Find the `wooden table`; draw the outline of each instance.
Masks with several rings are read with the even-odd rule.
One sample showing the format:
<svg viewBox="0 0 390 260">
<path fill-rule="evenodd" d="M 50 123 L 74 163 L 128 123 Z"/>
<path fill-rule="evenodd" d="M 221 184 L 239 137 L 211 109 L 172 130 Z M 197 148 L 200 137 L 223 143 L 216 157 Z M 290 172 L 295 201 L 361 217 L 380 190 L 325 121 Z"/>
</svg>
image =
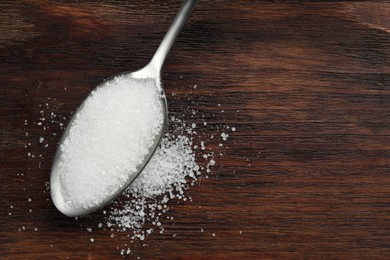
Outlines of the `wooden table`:
<svg viewBox="0 0 390 260">
<path fill-rule="evenodd" d="M 172 200 L 169 215 L 175 219 L 164 221 L 165 232 L 152 234 L 143 241 L 136 240 L 131 246 L 130 258 L 191 259 L 328 258 L 357 259 L 390 259 L 390 3 L 383 1 L 348 2 L 342 1 L 319 2 L 301 1 L 201 1 L 174 46 L 165 64 L 163 76 L 171 113 L 192 122 L 201 122 L 203 116 L 208 123 L 202 134 L 208 136 L 219 131 L 218 127 L 233 126 L 237 129 L 221 147 L 211 141 L 208 147 L 216 153 L 216 165 L 208 178 L 203 178 L 188 191 L 194 200 L 178 203 Z M 65 217 L 54 208 L 45 185 L 49 180 L 50 166 L 59 136 L 52 136 L 46 149 L 37 141 L 44 131 L 37 124 L 42 106 L 48 103 L 60 116 L 69 116 L 99 81 L 122 71 L 139 69 L 150 59 L 180 5 L 180 1 L 69 1 L 6 1 L 0 1 L 0 207 L 0 259 L 47 259 L 60 258 L 81 259 L 120 258 L 119 249 L 130 241 L 126 232 L 116 232 L 115 238 L 110 238 L 111 231 L 95 228 L 105 219 L 101 212 L 80 220 Z M 58 125 L 45 133 L 62 133 Z M 37 154 L 36 158 L 28 157 L 27 152 Z M 94 227 L 92 236 L 85 227 Z M 191 109 L 199 112 L 191 119 Z M 93 235 L 95 243 L 88 241 Z"/>
</svg>

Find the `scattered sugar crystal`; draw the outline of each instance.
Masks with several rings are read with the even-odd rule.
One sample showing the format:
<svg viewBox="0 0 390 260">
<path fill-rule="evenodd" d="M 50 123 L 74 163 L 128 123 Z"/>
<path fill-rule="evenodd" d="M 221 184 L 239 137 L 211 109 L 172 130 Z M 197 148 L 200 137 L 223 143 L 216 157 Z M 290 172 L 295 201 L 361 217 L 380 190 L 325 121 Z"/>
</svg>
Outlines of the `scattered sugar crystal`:
<svg viewBox="0 0 390 260">
<path fill-rule="evenodd" d="M 125 184 L 129 178 L 137 173 L 137 168 L 152 147 L 155 139 L 158 135 L 163 121 L 163 108 L 160 101 L 160 95 L 154 79 L 138 80 L 123 76 L 119 76 L 105 83 L 104 87 L 98 87 L 83 104 L 83 108 L 76 115 L 70 127 L 69 134 L 60 147 L 58 170 L 60 177 L 60 189 L 66 203 L 74 206 L 87 208 L 98 204 Z"/>
<path fill-rule="evenodd" d="M 215 164 L 215 160 L 213 159 L 212 158 L 209 162 L 209 166 L 214 166 Z"/>
<path fill-rule="evenodd" d="M 192 123 L 192 128 L 196 128 L 196 124 L 194 123 Z"/>
<path fill-rule="evenodd" d="M 30 198 L 28 198 L 28 202 L 32 202 L 32 199 Z"/>
<path fill-rule="evenodd" d="M 44 141 L 44 137 L 40 137 L 39 139 L 39 143 L 42 143 Z"/>
<path fill-rule="evenodd" d="M 90 242 L 93 243 L 95 241 L 94 238 L 90 238 Z"/>
<path fill-rule="evenodd" d="M 221 133 L 222 140 L 225 141 L 227 140 L 227 138 L 229 135 L 223 132 L 224 133 Z"/>
<path fill-rule="evenodd" d="M 236 129 L 235 127 L 231 127 L 233 128 L 231 129 L 233 132 L 237 130 Z"/>
<path fill-rule="evenodd" d="M 215 233 L 212 233 L 212 236 L 215 237 Z"/>
</svg>

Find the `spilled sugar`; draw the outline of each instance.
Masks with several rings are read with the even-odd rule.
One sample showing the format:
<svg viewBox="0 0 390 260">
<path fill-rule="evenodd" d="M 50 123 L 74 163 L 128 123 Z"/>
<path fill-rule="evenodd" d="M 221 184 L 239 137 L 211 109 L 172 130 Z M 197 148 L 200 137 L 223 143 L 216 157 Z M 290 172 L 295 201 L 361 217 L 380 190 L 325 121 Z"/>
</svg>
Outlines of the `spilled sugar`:
<svg viewBox="0 0 390 260">
<path fill-rule="evenodd" d="M 118 76 L 92 92 L 76 115 L 70 126 L 68 134 L 60 147 L 59 162 L 57 169 L 60 177 L 60 189 L 65 202 L 73 207 L 79 207 L 88 208 L 98 205 L 108 197 L 115 195 L 115 192 L 129 180 L 134 178 L 138 172 L 138 167 L 153 147 L 155 140 L 158 136 L 163 122 L 164 114 L 160 99 L 161 98 L 154 79 L 140 80 L 125 76 Z"/>
<path fill-rule="evenodd" d="M 161 224 L 161 212 L 166 213 L 168 209 L 167 205 L 170 200 L 175 199 L 186 201 L 188 198 L 185 194 L 185 190 L 192 184 L 194 184 L 204 168 L 196 162 L 196 155 L 193 149 L 193 131 L 191 127 L 188 127 L 177 118 L 172 117 L 171 120 L 173 131 L 168 132 L 162 140 L 159 147 L 151 160 L 140 175 L 126 191 L 124 200 L 114 204 L 109 213 L 108 226 L 116 226 L 122 231 L 129 229 L 134 233 L 133 238 L 138 238 L 142 240 L 148 235 L 152 234 L 153 228 L 146 230 L 140 230 L 146 221 L 151 223 L 162 231 Z M 213 156 L 209 154 L 211 161 Z"/>
</svg>

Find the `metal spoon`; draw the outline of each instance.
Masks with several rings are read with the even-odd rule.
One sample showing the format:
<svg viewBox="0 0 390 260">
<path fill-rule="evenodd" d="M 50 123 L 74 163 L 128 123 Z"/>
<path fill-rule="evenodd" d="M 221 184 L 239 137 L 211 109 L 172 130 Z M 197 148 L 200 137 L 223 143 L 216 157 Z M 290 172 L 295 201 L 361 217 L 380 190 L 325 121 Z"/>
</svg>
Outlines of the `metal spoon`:
<svg viewBox="0 0 390 260">
<path fill-rule="evenodd" d="M 163 125 L 161 126 L 159 134 L 155 138 L 154 143 L 140 165 L 137 166 L 137 171 L 129 175 L 128 179 L 122 186 L 117 188 L 114 192 L 100 203 L 90 207 L 76 206 L 66 203 L 61 192 L 61 186 L 59 169 L 59 165 L 62 153 L 60 147 L 69 134 L 73 122 L 77 115 L 83 108 L 83 103 L 79 108 L 72 118 L 63 134 L 53 162 L 50 181 L 51 191 L 51 196 L 54 203 L 58 210 L 64 214 L 71 217 L 80 216 L 92 213 L 108 204 L 122 193 L 134 180 L 144 168 L 152 156 L 158 146 L 164 132 L 165 126 L 167 119 L 167 103 L 161 83 L 161 69 L 167 55 L 173 44 L 198 1 L 196 0 L 184 0 L 173 22 L 160 45 L 149 64 L 140 70 L 133 72 L 127 72 L 114 76 L 114 77 L 126 75 L 126 77 L 131 77 L 139 79 L 154 79 L 159 84 L 155 84 L 159 91 L 162 93 L 160 101 L 164 115 Z M 113 78 L 113 76 L 100 84 L 96 87 L 104 87 L 104 83 Z"/>
</svg>

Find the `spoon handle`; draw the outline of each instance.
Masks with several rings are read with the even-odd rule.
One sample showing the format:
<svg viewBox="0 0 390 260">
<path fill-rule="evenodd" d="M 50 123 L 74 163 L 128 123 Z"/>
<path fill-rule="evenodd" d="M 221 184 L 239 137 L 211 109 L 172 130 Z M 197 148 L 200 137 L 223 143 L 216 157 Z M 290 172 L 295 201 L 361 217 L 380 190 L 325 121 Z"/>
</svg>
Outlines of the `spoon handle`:
<svg viewBox="0 0 390 260">
<path fill-rule="evenodd" d="M 152 66 L 155 73 L 159 76 L 163 64 L 175 40 L 184 26 L 196 4 L 197 4 L 198 0 L 184 0 L 179 10 L 165 36 L 158 48 L 151 61 L 148 66 Z"/>
</svg>

